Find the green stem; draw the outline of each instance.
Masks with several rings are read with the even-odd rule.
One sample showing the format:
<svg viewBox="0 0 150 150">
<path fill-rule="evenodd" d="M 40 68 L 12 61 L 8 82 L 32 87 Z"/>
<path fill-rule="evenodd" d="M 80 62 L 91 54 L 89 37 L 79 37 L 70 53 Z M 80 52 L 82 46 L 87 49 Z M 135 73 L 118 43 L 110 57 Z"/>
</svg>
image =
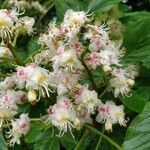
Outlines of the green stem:
<svg viewBox="0 0 150 150">
<path fill-rule="evenodd" d="M 103 79 L 107 86 L 108 84 L 109 86 L 109 81 L 107 76 L 102 67 L 100 67 L 100 71 L 102 75 Z"/>
<path fill-rule="evenodd" d="M 99 97 L 101 99 L 106 93 L 108 89 L 106 87 L 105 89 L 101 94 Z"/>
<path fill-rule="evenodd" d="M 17 30 L 16 32 L 13 43 L 13 47 L 16 47 L 17 40 L 19 33 Z"/>
<path fill-rule="evenodd" d="M 24 62 L 25 63 L 27 63 L 31 58 L 32 60 L 32 57 L 44 50 L 47 50 L 49 48 L 42 47 L 41 48 L 37 50 L 31 54 L 30 55 Z"/>
<path fill-rule="evenodd" d="M 85 69 L 86 71 L 88 76 L 93 88 L 97 93 L 98 91 L 98 89 L 95 82 L 93 78 L 93 76 L 90 70 L 84 61 L 84 56 L 85 56 L 87 52 L 86 51 L 82 53 L 84 54 L 81 55 L 81 59 L 79 59 L 81 63 Z"/>
<path fill-rule="evenodd" d="M 15 60 L 18 65 L 23 65 L 22 61 L 20 60 L 15 50 L 15 48 L 12 44 L 8 43 L 7 45 L 11 52 Z"/>
<path fill-rule="evenodd" d="M 98 150 L 100 147 L 102 140 L 102 136 L 100 136 L 99 140 L 96 146 L 95 150 Z M 103 126 L 102 130 L 102 134 L 104 134 L 104 130 L 105 131 Z"/>
<path fill-rule="evenodd" d="M 86 128 L 84 133 L 77 145 L 74 149 L 75 150 L 79 150 L 81 145 L 89 132 L 90 131 Z"/>
<path fill-rule="evenodd" d="M 113 140 L 101 132 L 94 128 L 89 125 L 85 124 L 84 126 L 96 133 L 100 135 L 101 136 L 115 147 L 119 150 L 123 150 L 120 145 L 117 144 L 119 143 L 117 143 Z"/>
<path fill-rule="evenodd" d="M 41 118 L 30 118 L 30 121 L 42 121 Z"/>
</svg>

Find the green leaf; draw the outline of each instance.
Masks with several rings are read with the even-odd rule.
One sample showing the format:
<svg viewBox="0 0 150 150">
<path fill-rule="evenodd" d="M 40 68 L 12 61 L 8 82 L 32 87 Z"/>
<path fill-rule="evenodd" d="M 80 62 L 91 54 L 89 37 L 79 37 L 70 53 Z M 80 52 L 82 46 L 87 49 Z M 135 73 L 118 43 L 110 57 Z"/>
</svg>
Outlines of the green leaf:
<svg viewBox="0 0 150 150">
<path fill-rule="evenodd" d="M 63 147 L 67 150 L 71 150 L 72 149 L 77 145 L 78 142 L 75 138 L 74 139 L 70 133 L 65 133 L 60 139 L 60 141 Z"/>
<path fill-rule="evenodd" d="M 146 100 L 142 97 L 136 93 L 132 91 L 129 95 L 128 97 L 123 97 L 125 98 L 121 97 L 120 98 L 122 102 L 123 102 L 125 106 L 129 108 L 129 109 L 138 113 L 142 112 L 143 109 L 147 100 Z"/>
<path fill-rule="evenodd" d="M 78 9 L 78 11 L 81 10 L 86 10 L 87 6 L 87 3 L 80 0 L 55 0 L 55 3 L 56 13 L 59 20 L 62 20 L 65 13 L 68 9 L 72 9 L 77 11 Z"/>
<path fill-rule="evenodd" d="M 123 146 L 125 150 L 149 150 L 150 148 L 150 102 L 148 102 L 145 107 L 142 113 L 135 118 L 131 123 L 127 131 L 126 138 L 124 143 Z"/>
<path fill-rule="evenodd" d="M 138 89 L 136 91 L 140 96 L 146 98 L 144 99 L 150 100 L 150 86 L 148 85 L 140 85 Z"/>
<path fill-rule="evenodd" d="M 2 132 L 0 132 L 0 150 L 8 150 L 5 140 L 3 136 Z"/>
<path fill-rule="evenodd" d="M 127 54 L 125 58 L 125 62 L 128 63 L 142 63 L 143 65 L 144 66 L 150 69 L 150 21 L 148 18 L 148 14 L 143 15 L 143 14 L 139 13 L 139 19 L 137 13 L 135 13 L 136 17 L 133 14 L 128 21 L 127 26 L 127 27 L 124 34 L 124 46 L 125 46 L 127 50 Z M 141 15 L 146 16 L 142 18 Z M 149 17 L 150 19 L 150 15 L 149 13 Z"/>
<path fill-rule="evenodd" d="M 92 12 L 93 11 L 98 13 L 105 12 L 112 8 L 112 6 L 113 8 L 115 4 L 116 5 L 122 1 L 120 0 L 91 0 L 89 6 L 89 10 Z"/>
<path fill-rule="evenodd" d="M 26 47 L 28 55 L 32 54 L 33 53 L 40 48 L 40 45 L 36 42 L 38 41 L 38 37 L 33 37 L 35 38 L 30 39 L 28 43 L 27 42 L 27 47 Z"/>
<path fill-rule="evenodd" d="M 47 129 L 49 130 L 45 130 L 40 137 L 35 143 L 34 146 L 34 150 L 60 150 L 59 139 L 59 138 L 54 135 L 52 137 L 52 132 L 51 130 L 53 129 Z"/>
<path fill-rule="evenodd" d="M 31 125 L 30 130 L 26 136 L 25 135 L 25 139 L 27 143 L 31 143 L 35 142 L 42 136 L 43 132 L 42 131 L 46 126 L 43 122 L 39 121 L 37 122 L 32 122 Z"/>
</svg>

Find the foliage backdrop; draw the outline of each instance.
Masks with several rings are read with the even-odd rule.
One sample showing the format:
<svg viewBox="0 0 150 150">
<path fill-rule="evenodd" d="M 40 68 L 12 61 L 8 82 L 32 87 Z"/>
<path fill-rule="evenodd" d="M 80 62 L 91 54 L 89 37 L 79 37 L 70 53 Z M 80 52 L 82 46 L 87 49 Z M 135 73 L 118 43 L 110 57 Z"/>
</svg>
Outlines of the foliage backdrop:
<svg viewBox="0 0 150 150">
<path fill-rule="evenodd" d="M 131 91 L 132 95 L 129 97 L 124 98 L 119 96 L 119 101 L 123 103 L 126 107 L 126 115 L 130 117 L 130 120 L 127 124 L 126 128 L 116 125 L 112 133 L 104 133 L 111 138 L 119 144 L 126 150 L 150 150 L 150 102 L 150 58 L 150 13 L 145 11 L 137 12 L 132 11 L 129 7 L 121 2 L 121 0 L 71 0 L 58 0 L 52 1 L 46 0 L 48 1 L 41 1 L 42 5 L 46 6 L 46 11 L 40 20 L 36 11 L 28 12 L 24 12 L 35 17 L 36 21 L 35 27 L 39 29 L 36 34 L 29 38 L 27 37 L 21 37 L 17 44 L 16 56 L 19 57 L 21 63 L 24 61 L 39 49 L 39 45 L 37 43 L 38 34 L 45 30 L 45 26 L 48 24 L 50 19 L 57 17 L 58 22 L 62 20 L 65 12 L 69 9 L 78 10 L 82 10 L 87 11 L 90 13 L 94 12 L 96 15 L 98 17 L 107 13 L 108 17 L 115 17 L 121 21 L 124 25 L 123 41 L 123 45 L 127 50 L 127 52 L 124 61 L 126 63 L 134 63 L 139 65 L 140 69 L 140 73 L 133 90 Z M 52 134 L 51 128 L 46 127 L 44 123 L 38 122 L 31 122 L 31 127 L 30 131 L 22 140 L 22 145 L 15 145 L 13 149 L 16 150 L 58 150 L 62 149 L 71 150 L 73 149 L 78 150 L 94 149 L 100 136 L 94 132 L 90 131 L 87 131 L 82 142 L 79 147 L 77 147 L 85 129 L 82 130 L 74 133 L 76 138 L 74 140 L 69 133 L 60 138 L 51 136 Z M 28 103 L 20 107 L 20 112 L 30 112 L 32 118 L 39 117 L 40 114 L 46 111 L 47 102 L 41 101 L 36 105 L 31 107 Z M 107 149 L 112 150 L 116 149 L 109 142 L 102 138 L 102 142 L 99 148 L 103 150 Z M 2 131 L 0 134 L 0 150 L 8 150 Z M 2 70 L 1 74 L 6 72 L 11 68 L 12 70 L 13 66 L 7 62 L 4 64 L 0 63 L 1 70 Z M 97 124 L 96 126 L 97 130 L 102 130 Z M 1 1 L 1 5 L 0 7 L 4 7 L 5 5 L 2 6 L 3 1 Z M 113 8 L 116 11 L 112 11 Z"/>
</svg>

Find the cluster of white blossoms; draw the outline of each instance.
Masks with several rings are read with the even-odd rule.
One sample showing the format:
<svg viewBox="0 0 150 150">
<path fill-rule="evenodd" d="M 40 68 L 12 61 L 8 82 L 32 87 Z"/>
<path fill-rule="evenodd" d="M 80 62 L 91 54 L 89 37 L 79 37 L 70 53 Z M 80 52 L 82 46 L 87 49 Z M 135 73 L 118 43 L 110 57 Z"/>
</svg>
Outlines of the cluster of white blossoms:
<svg viewBox="0 0 150 150">
<path fill-rule="evenodd" d="M 22 102 L 25 98 L 26 97 L 26 93 L 22 91 L 16 91 L 6 90 L 8 91 L 3 92 L 5 91 L 1 92 L 0 97 L 0 127 L 2 126 L 3 122 L 3 121 L 12 119 L 13 118 L 15 114 L 17 114 L 18 107 L 17 104 L 22 103 Z"/>
<path fill-rule="evenodd" d="M 33 9 L 33 8 L 41 13 L 43 13 L 43 15 L 46 11 L 45 7 L 41 5 L 38 1 L 31 1 L 31 2 L 24 0 L 8 0 L 8 4 L 12 7 L 13 6 L 18 7 L 20 9 L 24 10 L 29 9 Z"/>
<path fill-rule="evenodd" d="M 105 129 L 109 131 L 112 131 L 112 125 L 118 123 L 123 126 L 126 126 L 126 122 L 127 122 L 125 119 L 124 107 L 123 105 L 119 106 L 115 105 L 116 104 L 112 101 L 108 101 L 104 104 L 99 105 L 98 110 L 98 115 L 96 117 L 96 121 L 101 123 L 105 123 Z"/>
<path fill-rule="evenodd" d="M 25 78 L 27 79 L 24 73 L 27 73 L 23 69 L 21 70 L 18 66 L 17 68 L 17 72 L 14 74 L 9 74 L 3 81 L 1 78 L 0 87 L 0 128 L 4 126 L 9 126 L 11 123 L 11 127 L 7 137 L 10 141 L 9 144 L 13 146 L 16 142 L 18 143 L 21 136 L 26 134 L 28 132 L 29 128 L 29 121 L 30 121 L 27 115 L 26 114 L 22 114 L 20 115 L 20 119 L 14 119 L 15 115 L 19 114 L 18 113 L 19 105 L 17 104 L 23 104 L 24 100 L 28 99 L 27 98 L 27 92 L 22 90 L 23 82 L 27 82 L 23 79 Z M 13 44 L 13 43 L 19 35 L 24 34 L 29 34 L 29 35 L 34 31 L 33 26 L 35 22 L 34 18 L 26 16 L 23 16 L 23 13 L 19 13 L 16 8 L 14 8 L 10 10 L 6 9 L 1 9 L 0 12 L 0 62 L 2 62 L 5 60 L 14 60 L 14 58 L 12 52 Z M 31 87 L 30 81 L 26 83 L 26 88 L 30 89 Z M 41 86 L 38 84 L 37 82 L 37 86 Z M 29 69 L 33 67 L 28 67 Z M 24 74 L 24 78 L 23 77 Z"/>
<path fill-rule="evenodd" d="M 122 126 L 126 125 L 124 110 L 124 106 L 116 106 L 114 102 L 106 101 L 106 104 L 103 104 L 99 98 L 99 96 L 95 89 L 91 90 L 90 86 L 88 84 L 82 85 L 80 84 L 79 80 L 82 74 L 85 69 L 83 63 L 84 62 L 89 69 L 91 71 L 99 66 L 103 68 L 103 70 L 109 81 L 109 85 L 114 93 L 114 97 L 118 97 L 120 93 L 124 96 L 127 96 L 131 88 L 134 84 L 134 79 L 137 75 L 137 68 L 134 66 L 130 66 L 124 69 L 124 67 L 121 63 L 121 59 L 125 53 L 123 48 L 120 48 L 122 43 L 121 41 L 112 41 L 109 36 L 109 29 L 104 25 L 96 25 L 92 23 L 88 16 L 84 11 L 76 12 L 72 10 L 69 10 L 65 13 L 64 20 L 59 26 L 55 21 L 50 23 L 47 33 L 41 34 L 38 43 L 42 45 L 47 47 L 47 50 L 44 50 L 35 56 L 35 62 L 52 63 L 53 70 L 50 74 L 51 83 L 52 87 L 56 89 L 58 95 L 57 102 L 54 106 L 50 106 L 48 110 L 49 114 L 48 121 L 53 125 L 60 129 L 60 134 L 67 131 L 67 129 L 73 128 L 80 129 L 84 123 L 92 123 L 91 115 L 95 115 L 97 109 L 99 112 L 96 118 L 97 122 L 105 123 L 105 129 L 111 131 L 112 129 L 112 125 L 118 123 Z M 87 45 L 83 44 L 83 40 L 89 43 Z M 47 56 L 49 48 L 50 54 Z M 109 109 L 105 111 L 105 107 Z M 104 112 L 107 111 L 107 114 Z"/>
<path fill-rule="evenodd" d="M 28 32 L 26 33 L 31 34 L 33 31 L 33 26 L 35 21 L 34 18 L 28 17 L 29 16 L 22 17 L 18 17 L 22 15 L 21 13 L 17 12 L 17 10 L 15 9 L 10 10 L 6 9 L 1 9 L 0 12 L 0 32 L 1 44 L 4 45 L 9 41 L 10 42 L 14 35 L 16 35 L 18 31 L 21 35 L 21 32 Z"/>
<path fill-rule="evenodd" d="M 126 67 L 120 63 L 125 51 L 121 46 L 122 42 L 114 41 L 110 38 L 109 29 L 106 25 L 102 24 L 96 25 L 92 19 L 88 19 L 92 16 L 82 11 L 78 11 L 68 10 L 65 14 L 63 23 L 57 24 L 55 20 L 49 24 L 47 32 L 40 35 L 38 42 L 41 46 L 40 52 L 34 55 L 30 63 L 25 66 L 17 66 L 14 73 L 0 82 L 0 105 L 1 127 L 5 121 L 11 120 L 12 126 L 9 137 L 12 137 L 11 144 L 18 143 L 21 136 L 26 134 L 29 130 L 29 120 L 30 120 L 26 114 L 22 114 L 19 119 L 13 119 L 18 109 L 18 103 L 22 103 L 25 98 L 32 104 L 36 104 L 40 100 L 46 98 L 50 100 L 55 97 L 50 96 L 57 93 L 57 97 L 55 103 L 48 108 L 45 122 L 51 124 L 60 130 L 59 137 L 69 130 L 72 135 L 72 129 L 81 129 L 85 123 L 93 124 L 93 117 L 98 122 L 104 124 L 106 130 L 111 131 L 114 124 L 120 124 L 121 126 L 125 126 L 127 122 L 125 118 L 124 108 L 122 105 L 118 106 L 112 100 L 103 100 L 102 95 L 104 88 L 109 89 L 107 92 L 112 92 L 116 99 L 120 94 L 123 96 L 128 96 L 128 94 L 134 84 L 134 80 L 137 75 L 137 68 L 132 65 Z M 34 18 L 24 17 L 18 18 L 19 14 L 13 11 L 4 10 L 0 10 L 0 36 L 4 44 L 6 38 L 11 40 L 11 36 L 17 32 L 26 31 L 29 35 L 33 32 Z M 92 76 L 95 69 L 99 70 L 99 71 L 105 79 L 102 83 L 102 87 L 96 83 L 97 81 Z M 82 78 L 85 72 L 91 81 L 83 83 L 81 82 Z"/>
</svg>

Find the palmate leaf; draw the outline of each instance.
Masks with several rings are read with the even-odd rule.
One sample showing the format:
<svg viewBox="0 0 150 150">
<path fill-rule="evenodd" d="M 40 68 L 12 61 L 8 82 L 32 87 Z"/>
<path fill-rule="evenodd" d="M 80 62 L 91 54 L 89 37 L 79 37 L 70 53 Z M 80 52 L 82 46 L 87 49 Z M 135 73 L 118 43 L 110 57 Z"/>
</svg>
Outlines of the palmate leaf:
<svg viewBox="0 0 150 150">
<path fill-rule="evenodd" d="M 34 150 L 60 150 L 59 138 L 54 135 L 52 135 L 52 129 L 47 129 L 49 130 L 45 130 L 35 143 L 34 146 Z"/>
<path fill-rule="evenodd" d="M 67 11 L 65 10 L 71 9 L 81 11 L 85 11 L 91 13 L 93 12 L 98 13 L 106 12 L 107 11 L 115 5 L 121 2 L 121 0 L 89 0 L 91 1 L 87 0 L 71 0 L 73 1 L 69 0 L 55 0 L 55 3 L 56 13 L 59 20 L 62 20 L 65 12 Z"/>
<path fill-rule="evenodd" d="M 68 9 L 79 10 L 77 11 L 82 10 L 86 10 L 87 6 L 87 2 L 84 2 L 80 0 L 55 0 L 55 3 L 56 13 L 59 20 L 62 20 L 65 13 Z"/>
<path fill-rule="evenodd" d="M 124 143 L 123 146 L 125 150 L 149 150 L 150 148 L 150 102 L 148 102 L 144 108 L 143 112 L 134 119 L 131 123 L 127 131 L 126 138 Z"/>
<path fill-rule="evenodd" d="M 129 93 L 129 96 L 125 97 L 124 98 L 120 96 L 120 98 L 124 105 L 130 109 L 131 110 L 138 113 L 142 112 L 143 109 L 147 100 L 148 99 L 145 99 L 136 93 L 136 92 L 133 91 Z"/>
<path fill-rule="evenodd" d="M 77 145 L 78 141 L 77 139 L 72 137 L 73 136 L 69 133 L 65 133 L 61 138 L 60 136 L 60 142 L 62 146 L 63 147 L 67 150 L 71 150 Z"/>
<path fill-rule="evenodd" d="M 124 35 L 124 46 L 125 46 L 127 50 L 127 54 L 125 58 L 125 62 L 130 63 L 141 63 L 146 67 L 149 69 L 150 69 L 150 20 L 147 18 L 150 18 L 150 14 L 145 13 L 141 12 L 143 13 L 135 13 L 131 15 L 128 17 L 128 21 L 126 25 L 126 29 Z M 137 16 L 134 16 L 135 15 Z"/>
<path fill-rule="evenodd" d="M 121 2 L 121 0 L 91 0 L 89 4 L 89 8 L 88 8 L 90 11 L 91 13 L 93 11 L 97 13 L 105 12 L 109 10 L 110 8 L 115 7 L 113 6 Z"/>
</svg>

